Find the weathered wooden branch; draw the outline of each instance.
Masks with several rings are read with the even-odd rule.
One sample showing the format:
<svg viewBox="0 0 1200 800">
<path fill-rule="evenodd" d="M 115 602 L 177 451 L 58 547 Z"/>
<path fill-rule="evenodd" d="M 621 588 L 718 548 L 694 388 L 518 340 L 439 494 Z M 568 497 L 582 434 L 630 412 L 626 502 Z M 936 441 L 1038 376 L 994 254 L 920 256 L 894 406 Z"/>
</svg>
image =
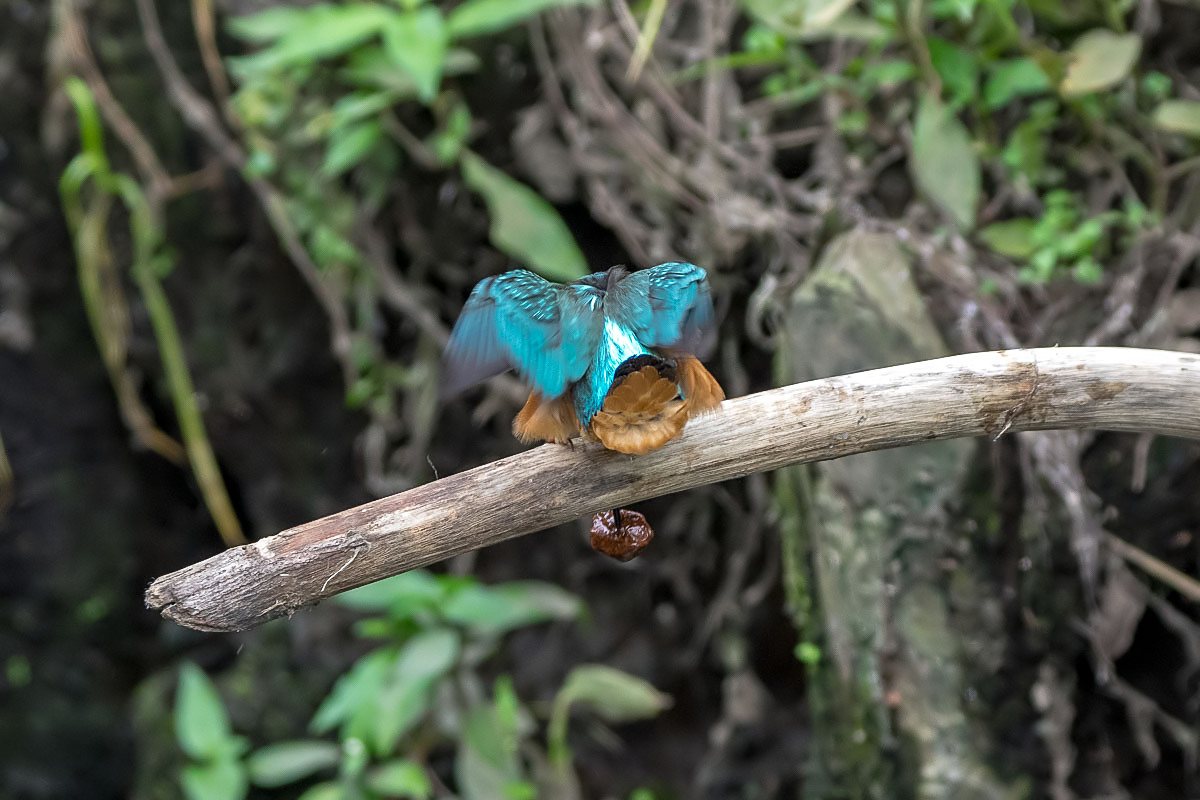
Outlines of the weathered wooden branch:
<svg viewBox="0 0 1200 800">
<path fill-rule="evenodd" d="M 630 457 L 590 446 L 544 446 L 293 528 L 249 545 L 237 547 L 155 580 L 146 592 L 146 604 L 182 625 L 206 631 L 244 630 L 351 588 L 599 511 L 759 471 L 938 439 L 985 435 L 997 438 L 1008 431 L 1089 428 L 1200 438 L 1200 355 L 1126 348 L 1047 348 L 967 354 L 798 384 L 727 401 L 718 413 L 690 422 L 683 437 L 650 456 Z"/>
</svg>

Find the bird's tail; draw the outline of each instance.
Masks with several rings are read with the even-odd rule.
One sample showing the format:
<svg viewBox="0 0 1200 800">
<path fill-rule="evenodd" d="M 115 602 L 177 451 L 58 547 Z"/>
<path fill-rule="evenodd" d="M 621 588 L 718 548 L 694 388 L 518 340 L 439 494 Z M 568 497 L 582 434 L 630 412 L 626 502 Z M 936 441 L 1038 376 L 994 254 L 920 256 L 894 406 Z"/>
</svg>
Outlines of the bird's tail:
<svg viewBox="0 0 1200 800">
<path fill-rule="evenodd" d="M 606 448 L 629 454 L 641 455 L 656 450 L 681 434 L 689 416 L 714 410 L 725 396 L 719 385 L 697 359 L 688 357 L 670 360 L 644 354 L 626 360 L 617 371 L 601 410 L 591 419 L 590 431 Z"/>
</svg>

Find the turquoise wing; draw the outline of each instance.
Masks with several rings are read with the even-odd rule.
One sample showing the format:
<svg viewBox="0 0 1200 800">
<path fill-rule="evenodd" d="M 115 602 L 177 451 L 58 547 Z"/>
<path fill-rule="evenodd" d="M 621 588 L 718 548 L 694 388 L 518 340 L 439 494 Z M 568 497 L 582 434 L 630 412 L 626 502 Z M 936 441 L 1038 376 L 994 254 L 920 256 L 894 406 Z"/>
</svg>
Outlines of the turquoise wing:
<svg viewBox="0 0 1200 800">
<path fill-rule="evenodd" d="M 710 354 L 716 342 L 716 325 L 714 308 L 706 272 L 703 268 L 684 262 L 670 262 L 631 273 L 610 289 L 605 300 L 605 314 L 632 331 L 645 346 L 673 350 L 704 358 Z"/>
<path fill-rule="evenodd" d="M 472 385 L 509 369 L 514 369 L 520 377 L 545 397 L 554 398 L 560 396 L 585 373 L 598 343 L 603 324 L 601 291 L 589 286 L 554 284 L 527 270 L 515 270 L 485 279 L 474 288 L 452 332 L 443 357 L 442 385 L 445 395 L 453 395 Z"/>
</svg>

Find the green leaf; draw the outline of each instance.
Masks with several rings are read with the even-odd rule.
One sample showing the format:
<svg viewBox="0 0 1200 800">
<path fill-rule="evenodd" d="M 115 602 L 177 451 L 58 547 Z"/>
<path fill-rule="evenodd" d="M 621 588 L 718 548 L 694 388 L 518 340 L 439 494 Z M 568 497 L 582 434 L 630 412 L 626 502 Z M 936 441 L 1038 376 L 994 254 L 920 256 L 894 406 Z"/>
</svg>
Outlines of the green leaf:
<svg viewBox="0 0 1200 800">
<path fill-rule="evenodd" d="M 863 70 L 861 78 L 867 86 L 885 88 L 891 88 L 913 79 L 917 76 L 916 66 L 912 62 L 902 59 L 887 59 L 877 62 L 871 63 Z"/>
<path fill-rule="evenodd" d="M 351 590 L 336 597 L 333 602 L 362 611 L 385 611 L 396 617 L 402 618 L 410 616 L 414 611 L 433 607 L 441 602 L 446 593 L 444 586 L 434 575 L 425 570 L 414 570 Z"/>
<path fill-rule="evenodd" d="M 193 759 L 202 760 L 216 759 L 235 750 L 237 738 L 233 736 L 228 716 L 222 700 L 214 685 L 201 669 L 192 663 L 185 663 L 181 668 L 175 708 L 175 727 L 176 737 L 183 751 Z"/>
<path fill-rule="evenodd" d="M 427 144 L 442 165 L 449 166 L 457 161 L 465 145 L 470 132 L 472 121 L 470 110 L 466 103 L 458 100 L 443 118 L 437 131 L 428 138 Z"/>
<path fill-rule="evenodd" d="M 1165 102 L 1158 106 L 1153 115 L 1153 119 L 1156 126 L 1165 131 L 1193 136 L 1200 136 L 1200 101 L 1180 100 L 1173 100 Z"/>
<path fill-rule="evenodd" d="M 555 698 L 547 731 L 548 747 L 552 761 L 561 764 L 571 761 L 567 741 L 568 720 L 572 709 L 577 705 L 583 705 L 607 721 L 616 722 L 644 719 L 655 716 L 670 705 L 671 699 L 644 680 L 615 669 L 601 665 L 581 665 L 572 670 Z"/>
<path fill-rule="evenodd" d="M 1076 262 L 1072 268 L 1073 277 L 1079 282 L 1086 285 L 1095 285 L 1100 283 L 1103 278 L 1103 271 L 1101 265 L 1093 258 L 1087 257 Z"/>
<path fill-rule="evenodd" d="M 257 43 L 264 43 L 278 39 L 286 34 L 305 19 L 306 11 L 300 8 L 277 6 L 260 12 L 230 18 L 227 24 L 228 32 L 241 39 Z"/>
<path fill-rule="evenodd" d="M 961 229 L 968 229 L 973 226 L 980 193 L 980 165 L 968 131 L 953 113 L 933 93 L 926 93 L 921 99 L 914 124 L 910 168 L 917 186 L 952 218 Z"/>
<path fill-rule="evenodd" d="M 433 795 L 432 785 L 423 767 L 415 762 L 406 760 L 392 760 L 384 763 L 367 773 L 366 784 L 372 791 L 391 797 L 413 798 L 415 800 L 425 800 Z"/>
<path fill-rule="evenodd" d="M 953 18 L 965 23 L 970 21 L 978 4 L 977 0 L 934 0 L 929 6 L 929 14 L 934 19 L 948 19 Z"/>
<path fill-rule="evenodd" d="M 371 652 L 359 659 L 349 670 L 339 678 L 316 712 L 309 728 L 315 733 L 325 733 L 340 725 L 346 730 L 352 727 L 372 729 L 377 708 L 376 699 L 397 659 L 397 650 L 393 648 L 382 648 Z M 359 724 L 353 725 L 357 719 Z"/>
<path fill-rule="evenodd" d="M 416 98 L 417 94 L 416 82 L 408 71 L 400 67 L 382 47 L 368 44 L 355 49 L 349 56 L 347 66 L 340 70 L 340 76 L 348 83 L 382 89 L 392 93 L 396 100 Z M 450 48 L 445 54 L 442 73 L 443 78 L 478 71 L 480 64 L 479 58 L 469 51 L 461 48 Z"/>
<path fill-rule="evenodd" d="M 437 93 L 443 69 L 448 41 L 448 35 L 441 11 L 434 6 L 426 6 L 406 13 L 394 15 L 383 29 L 385 51 L 390 59 L 410 75 L 415 83 L 419 98 L 427 103 L 432 101 Z"/>
<path fill-rule="evenodd" d="M 1104 220 L 1100 218 L 1092 218 L 1086 220 L 1074 229 L 1061 236 L 1057 244 L 1056 248 L 1061 257 L 1072 259 L 1080 258 L 1093 252 L 1105 234 L 1106 229 Z"/>
<path fill-rule="evenodd" d="M 322 770 L 335 766 L 340 760 L 341 751 L 337 745 L 324 741 L 303 740 L 277 743 L 265 746 L 251 754 L 245 762 L 251 782 L 258 786 L 269 788 L 276 788 L 302 779 Z"/>
<path fill-rule="evenodd" d="M 1173 80 L 1162 72 L 1151 70 L 1141 75 L 1139 82 L 1140 91 L 1147 99 L 1164 101 L 1173 89 Z"/>
<path fill-rule="evenodd" d="M 252 149 L 246 162 L 244 169 L 246 175 L 252 178 L 262 178 L 270 175 L 277 169 L 277 163 L 273 154 L 265 149 Z"/>
<path fill-rule="evenodd" d="M 984 87 L 983 93 L 985 106 L 993 110 L 1005 106 L 1015 98 L 1040 94 L 1049 90 L 1051 86 L 1048 76 L 1031 57 L 997 61 L 993 66 Z"/>
<path fill-rule="evenodd" d="M 235 758 L 227 757 L 201 764 L 191 764 L 183 768 L 180 777 L 185 796 L 190 800 L 240 800 L 246 796 L 248 787 L 245 770 Z"/>
<path fill-rule="evenodd" d="M 452 11 L 448 19 L 448 28 L 451 39 L 458 39 L 492 33 L 505 29 L 550 8 L 583 5 L 591 6 L 595 4 L 595 0 L 468 0 Z"/>
<path fill-rule="evenodd" d="M 527 262 L 528 266 L 546 277 L 560 281 L 574 280 L 588 273 L 587 262 L 568 229 L 554 208 L 531 189 L 496 169 L 470 151 L 463 151 L 461 163 L 465 182 L 485 199 L 491 216 L 490 239 L 496 247 L 513 258 Z"/>
<path fill-rule="evenodd" d="M 343 128 L 367 118 L 373 117 L 380 112 L 393 106 L 397 101 L 395 94 L 389 91 L 371 90 L 358 90 L 341 96 L 331 107 L 331 118 L 330 125 L 332 130 Z"/>
<path fill-rule="evenodd" d="M 670 697 L 656 689 L 653 685 L 642 679 L 617 669 L 602 665 L 581 665 L 572 670 L 560 691 L 562 702 L 575 706 L 584 706 L 601 718 L 610 722 L 624 722 L 652 718 L 671 705 Z"/>
<path fill-rule="evenodd" d="M 375 699 L 378 709 L 374 727 L 367 739 L 376 755 L 384 755 L 391 752 L 399 738 L 407 732 L 425 715 L 432 703 L 434 690 L 437 684 L 455 665 L 461 652 L 461 640 L 458 633 L 449 629 L 431 629 L 420 633 L 408 640 L 401 649 L 395 663 Z"/>
<path fill-rule="evenodd" d="M 358 254 L 353 244 L 346 237 L 323 222 L 317 222 L 309 238 L 309 244 L 313 257 L 321 268 L 330 269 L 355 264 L 358 260 Z"/>
<path fill-rule="evenodd" d="M 340 783 L 330 781 L 315 785 L 304 792 L 297 800 L 344 800 L 349 796 L 344 792 Z M 349 797 L 357 797 L 357 795 L 353 795 Z"/>
<path fill-rule="evenodd" d="M 1067 97 L 1077 97 L 1108 88 L 1120 82 L 1128 76 L 1136 63 L 1140 54 L 1142 44 L 1140 36 L 1132 33 L 1120 35 L 1106 29 L 1094 29 L 1083 34 L 1075 42 L 1068 54 L 1068 67 L 1059 87 L 1061 93 Z"/>
<path fill-rule="evenodd" d="M 241 60 L 241 67 L 248 71 L 269 70 L 309 63 L 340 56 L 378 33 L 394 16 L 394 12 L 381 5 L 362 3 L 351 3 L 343 5 L 316 5 L 304 10 L 277 42 L 267 49 Z"/>
<path fill-rule="evenodd" d="M 1001 155 L 1003 163 L 1011 170 L 1015 177 L 1023 178 L 1034 185 L 1053 183 L 1061 173 L 1060 169 L 1050 166 L 1047 156 L 1050 137 L 1059 118 L 1059 105 L 1056 100 L 1046 99 L 1030 103 L 1028 118 L 1015 128 L 1006 143 Z"/>
<path fill-rule="evenodd" d="M 441 606 L 441 613 L 447 620 L 482 633 L 498 635 L 514 629 L 550 620 L 565 620 L 577 618 L 583 610 L 582 602 L 578 597 L 552 584 L 534 581 L 512 582 L 493 587 L 479 585 L 467 586 L 451 595 Z"/>
<path fill-rule="evenodd" d="M 383 130 L 379 123 L 374 120 L 367 120 L 335 131 L 330 138 L 325 160 L 322 166 L 322 172 L 329 177 L 336 177 L 358 165 L 369 155 L 382 138 Z"/>
<path fill-rule="evenodd" d="M 86 83 L 77 77 L 71 76 L 64 82 L 64 88 L 74 107 L 79 127 L 82 152 L 90 157 L 94 166 L 94 171 L 102 175 L 108 173 L 110 169 L 104 145 L 103 128 L 93 95 Z"/>
<path fill-rule="evenodd" d="M 805 641 L 797 644 L 794 653 L 796 657 L 800 662 L 809 666 L 814 666 L 820 663 L 822 656 L 822 652 L 819 646 L 809 641 Z"/>
<path fill-rule="evenodd" d="M 1031 256 L 1036 248 L 1033 236 L 1037 221 L 1029 218 L 1020 218 L 994 223 L 978 231 L 980 238 L 995 252 L 1008 257 L 1022 260 Z"/>
<path fill-rule="evenodd" d="M 978 80 L 978 66 L 975 55 L 969 51 L 939 37 L 930 36 L 927 41 L 932 64 L 942 81 L 949 94 L 949 104 L 956 108 L 969 102 L 975 97 Z"/>
<path fill-rule="evenodd" d="M 515 788 L 524 782 L 524 772 L 518 753 L 520 740 L 518 729 L 492 706 L 480 705 L 471 710 L 464 725 L 455 764 L 455 773 L 460 791 L 465 800 L 494 800 L 508 797 L 511 788 Z"/>
</svg>

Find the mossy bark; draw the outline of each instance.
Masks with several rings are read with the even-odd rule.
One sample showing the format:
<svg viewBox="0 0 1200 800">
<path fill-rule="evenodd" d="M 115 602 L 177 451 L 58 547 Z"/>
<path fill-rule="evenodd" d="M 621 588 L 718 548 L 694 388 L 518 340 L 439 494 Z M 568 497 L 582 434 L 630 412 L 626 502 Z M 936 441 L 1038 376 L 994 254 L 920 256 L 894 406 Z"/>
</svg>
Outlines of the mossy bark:
<svg viewBox="0 0 1200 800">
<path fill-rule="evenodd" d="M 808 663 L 814 741 L 805 792 L 809 798 L 1006 798 L 1018 793 L 997 780 L 987 762 L 987 737 L 965 708 L 970 692 L 964 668 L 964 654 L 986 652 L 996 632 L 983 623 L 966 630 L 952 618 L 951 594 L 966 607 L 985 605 L 967 557 L 948 575 L 945 556 L 957 546 L 945 506 L 963 485 L 975 444 L 959 440 L 865 454 L 780 472 L 777 482 L 787 594 L 791 612 L 802 642 L 797 655 Z M 928 315 L 904 251 L 888 236 L 857 232 L 844 235 L 831 243 L 814 273 L 791 297 L 783 326 L 777 377 L 787 383 L 947 355 L 948 349 Z"/>
</svg>

